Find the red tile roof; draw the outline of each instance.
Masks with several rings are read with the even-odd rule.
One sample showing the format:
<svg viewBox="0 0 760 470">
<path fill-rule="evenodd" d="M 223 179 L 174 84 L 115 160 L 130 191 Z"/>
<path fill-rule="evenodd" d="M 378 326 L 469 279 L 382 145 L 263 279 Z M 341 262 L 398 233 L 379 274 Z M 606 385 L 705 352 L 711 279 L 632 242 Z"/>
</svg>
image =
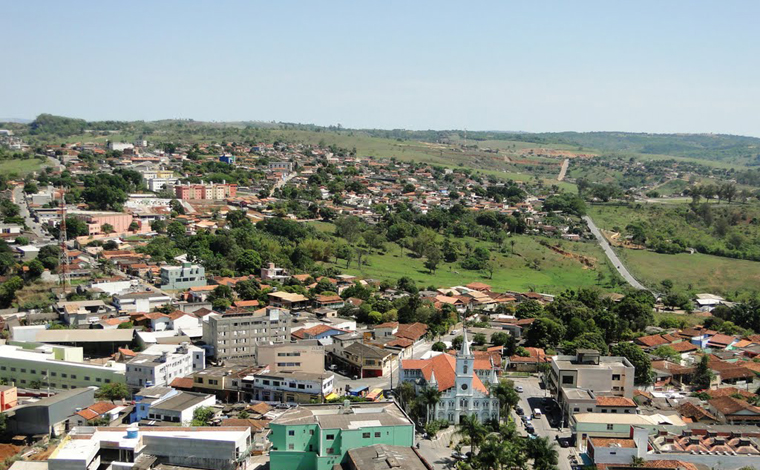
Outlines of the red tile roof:
<svg viewBox="0 0 760 470">
<path fill-rule="evenodd" d="M 596 396 L 596 406 L 613 407 L 637 407 L 636 403 L 632 399 L 624 397 L 608 396 Z"/>
<path fill-rule="evenodd" d="M 408 359 L 402 361 L 402 368 L 406 370 L 416 369 L 420 370 L 427 381 L 430 381 L 434 373 L 439 391 L 445 391 L 455 386 L 456 380 L 456 359 L 453 355 L 445 354 L 439 354 L 429 359 L 421 360 Z M 488 390 L 476 374 L 473 374 L 473 387 L 483 393 L 488 394 Z"/>
</svg>

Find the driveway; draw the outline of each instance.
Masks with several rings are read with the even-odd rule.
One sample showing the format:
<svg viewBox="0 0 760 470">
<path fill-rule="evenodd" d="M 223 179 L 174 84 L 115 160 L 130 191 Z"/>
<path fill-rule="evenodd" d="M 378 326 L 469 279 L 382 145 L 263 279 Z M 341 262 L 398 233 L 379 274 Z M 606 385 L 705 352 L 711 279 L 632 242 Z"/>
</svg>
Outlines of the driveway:
<svg viewBox="0 0 760 470">
<path fill-rule="evenodd" d="M 624 265 L 615 253 L 612 248 L 593 221 L 589 216 L 584 216 L 583 218 L 587 223 L 589 228 L 598 241 L 605 254 L 622 277 L 633 287 L 640 290 L 649 290 L 637 281 Z"/>
</svg>

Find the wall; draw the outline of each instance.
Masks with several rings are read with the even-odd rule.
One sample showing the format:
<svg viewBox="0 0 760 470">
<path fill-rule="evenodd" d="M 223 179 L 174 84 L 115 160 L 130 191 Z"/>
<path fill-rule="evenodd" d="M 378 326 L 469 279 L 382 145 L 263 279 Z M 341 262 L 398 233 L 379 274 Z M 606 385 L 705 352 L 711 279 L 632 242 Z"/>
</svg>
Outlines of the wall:
<svg viewBox="0 0 760 470">
<path fill-rule="evenodd" d="M 325 354 L 324 347 L 320 345 L 306 345 L 295 343 L 288 343 L 277 345 L 261 345 L 257 346 L 256 361 L 257 365 L 269 365 L 272 372 L 281 371 L 319 372 L 324 370 L 325 360 Z M 296 363 L 301 365 L 293 366 L 280 365 L 288 363 Z M 281 356 L 281 354 L 296 354 L 298 355 Z"/>
</svg>

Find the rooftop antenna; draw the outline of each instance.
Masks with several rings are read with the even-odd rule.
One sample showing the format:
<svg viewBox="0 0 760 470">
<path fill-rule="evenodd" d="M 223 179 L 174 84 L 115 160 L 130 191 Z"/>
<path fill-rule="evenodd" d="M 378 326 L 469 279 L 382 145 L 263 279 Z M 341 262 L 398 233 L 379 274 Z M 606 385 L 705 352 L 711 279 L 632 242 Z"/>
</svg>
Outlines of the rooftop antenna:
<svg viewBox="0 0 760 470">
<path fill-rule="evenodd" d="M 59 235 L 59 244 L 60 248 L 59 261 L 59 281 L 64 295 L 66 294 L 69 280 L 67 273 L 68 257 L 66 253 L 67 234 L 66 223 L 65 188 L 61 186 L 60 195 L 60 212 Z"/>
</svg>

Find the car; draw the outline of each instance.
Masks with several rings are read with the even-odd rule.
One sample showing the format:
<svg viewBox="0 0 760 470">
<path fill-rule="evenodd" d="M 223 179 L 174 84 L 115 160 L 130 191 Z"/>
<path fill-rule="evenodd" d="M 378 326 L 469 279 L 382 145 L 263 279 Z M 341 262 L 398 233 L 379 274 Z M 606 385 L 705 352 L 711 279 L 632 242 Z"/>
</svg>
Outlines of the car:
<svg viewBox="0 0 760 470">
<path fill-rule="evenodd" d="M 524 415 L 521 418 L 522 420 L 526 425 L 531 423 L 531 417 Z"/>
<path fill-rule="evenodd" d="M 517 386 L 516 388 L 515 386 L 515 391 L 519 393 L 523 393 L 524 390 L 522 386 Z"/>
<path fill-rule="evenodd" d="M 451 455 L 453 459 L 460 460 L 466 460 L 470 458 L 471 456 L 471 452 L 464 453 L 457 451 L 453 451 Z"/>
<path fill-rule="evenodd" d="M 526 432 L 531 435 L 533 435 L 535 434 L 535 430 L 533 426 L 531 425 L 527 425 L 526 428 Z"/>
<path fill-rule="evenodd" d="M 521 416 L 524 415 L 524 410 L 520 407 L 516 407 L 515 411 L 517 415 Z"/>
</svg>

